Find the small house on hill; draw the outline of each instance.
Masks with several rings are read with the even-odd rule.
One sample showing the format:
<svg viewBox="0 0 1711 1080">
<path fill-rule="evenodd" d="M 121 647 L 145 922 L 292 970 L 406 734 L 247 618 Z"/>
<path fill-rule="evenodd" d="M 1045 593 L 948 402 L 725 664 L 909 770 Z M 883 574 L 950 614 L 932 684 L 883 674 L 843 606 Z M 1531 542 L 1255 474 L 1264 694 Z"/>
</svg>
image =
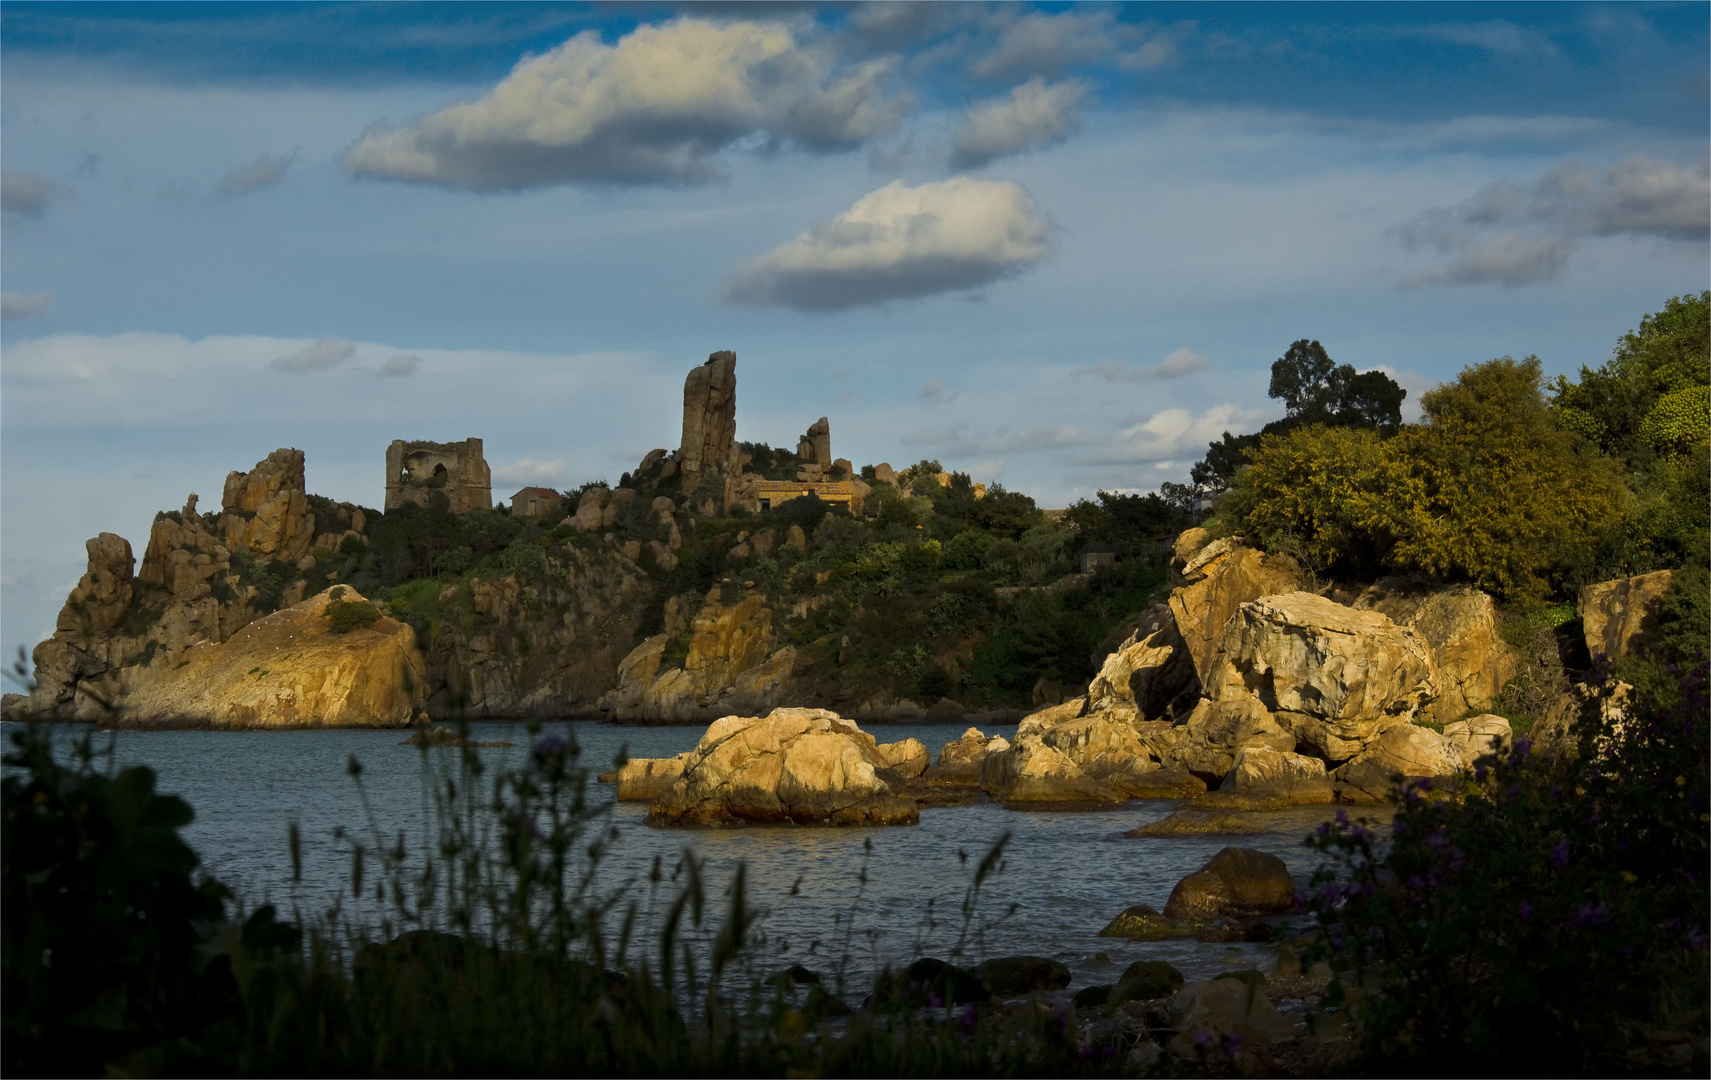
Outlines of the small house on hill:
<svg viewBox="0 0 1711 1080">
<path fill-rule="evenodd" d="M 1083 547 L 1080 553 L 1080 574 L 1091 574 L 1100 568 L 1114 566 L 1116 562 L 1115 548 L 1109 544 L 1097 543 L 1089 543 Z"/>
<path fill-rule="evenodd" d="M 563 495 L 547 487 L 524 487 L 511 498 L 511 507 L 513 515 L 524 516 L 539 516 L 554 508 L 562 508 L 565 502 Z"/>
</svg>

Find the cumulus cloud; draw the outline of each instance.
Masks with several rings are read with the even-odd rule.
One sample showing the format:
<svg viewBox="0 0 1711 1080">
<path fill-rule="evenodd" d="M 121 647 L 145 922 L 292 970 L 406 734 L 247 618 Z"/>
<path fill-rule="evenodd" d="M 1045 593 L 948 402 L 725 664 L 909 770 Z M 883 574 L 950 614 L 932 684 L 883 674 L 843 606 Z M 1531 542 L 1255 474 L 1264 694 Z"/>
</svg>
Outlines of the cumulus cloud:
<svg viewBox="0 0 1711 1080">
<path fill-rule="evenodd" d="M 0 210 L 9 215 L 37 218 L 41 217 L 54 199 L 64 194 L 63 190 L 49 178 L 39 173 L 0 171 Z"/>
<path fill-rule="evenodd" d="M 32 295 L 26 295 L 10 292 L 0 293 L 0 319 L 8 321 L 27 318 L 44 313 L 50 309 L 53 299 L 52 292 L 43 292 Z"/>
<path fill-rule="evenodd" d="M 1407 288 L 1457 284 L 1494 284 L 1513 286 L 1556 279 L 1561 276 L 1572 250 L 1570 241 L 1556 237 L 1530 238 L 1517 233 L 1508 233 L 1482 246 L 1467 252 L 1449 264 L 1405 279 L 1403 286 Z"/>
<path fill-rule="evenodd" d="M 953 135 L 952 166 L 959 168 L 977 167 L 1001 157 L 1062 142 L 1079 128 L 1080 120 L 1076 110 L 1086 97 L 1086 85 L 1074 80 L 1052 84 L 1039 76 L 1017 87 L 1006 97 L 979 103 L 969 109 Z"/>
<path fill-rule="evenodd" d="M 371 128 L 342 156 L 345 169 L 359 176 L 482 190 L 512 190 L 563 183 L 676 184 L 707 182 L 720 175 L 714 154 L 742 139 L 769 146 L 788 141 L 815 150 L 849 149 L 895 130 L 911 101 L 885 93 L 895 61 L 883 58 L 839 66 L 829 48 L 802 44 L 785 24 L 678 19 L 662 24 L 641 26 L 609 47 L 590 29 L 542 55 L 523 60 L 494 89 L 477 101 L 450 106 L 398 129 Z"/>
<path fill-rule="evenodd" d="M 355 352 L 355 346 L 347 341 L 332 339 L 321 339 L 296 352 L 272 360 L 269 366 L 275 370 L 298 373 L 305 373 L 330 369 L 343 364 L 352 358 Z"/>
<path fill-rule="evenodd" d="M 401 354 L 390 358 L 383 362 L 378 373 L 383 376 L 396 377 L 408 376 L 414 373 L 420 364 L 420 357 L 414 354 Z"/>
<path fill-rule="evenodd" d="M 1090 457 L 1088 464 L 1136 464 L 1170 462 L 1184 459 L 1193 460 L 1203 455 L 1207 444 L 1220 438 L 1224 431 L 1248 431 L 1257 429 L 1265 414 L 1259 410 L 1248 409 L 1232 404 L 1218 404 L 1196 416 L 1187 409 L 1175 408 L 1164 410 L 1122 430 L 1114 440 Z"/>
<path fill-rule="evenodd" d="M 737 268 L 726 286 L 725 300 L 740 304 L 776 304 L 804 310 L 826 311 L 976 288 L 1022 273 L 1049 256 L 1052 227 L 1031 198 L 1016 182 L 958 178 L 912 187 L 898 180 L 861 198 L 846 212 L 819 224 L 776 249 Z"/>
<path fill-rule="evenodd" d="M 271 157 L 263 155 L 248 165 L 233 170 L 223 175 L 216 185 L 214 193 L 216 198 L 228 199 L 272 187 L 281 181 L 295 160 L 294 156 Z"/>
<path fill-rule="evenodd" d="M 526 458 L 495 468 L 492 473 L 492 481 L 494 485 L 507 487 L 511 485 L 558 487 L 563 483 L 566 472 L 566 462 L 562 459 L 543 460 Z"/>
<path fill-rule="evenodd" d="M 1563 272 L 1576 238 L 1627 235 L 1678 241 L 1704 241 L 1711 236 L 1711 164 L 1704 161 L 1687 166 L 1634 155 L 1601 174 L 1571 165 L 1560 166 L 1528 185 L 1501 181 L 1486 186 L 1464 203 L 1428 210 L 1392 230 L 1406 246 L 1460 254 L 1453 263 L 1406 279 L 1405 286 L 1470 283 L 1516 284 L 1557 278 Z M 1509 230 L 1490 239 L 1497 229 Z"/>
<path fill-rule="evenodd" d="M 1172 352 L 1157 364 L 1127 367 L 1112 361 L 1103 361 L 1098 364 L 1072 369 L 1071 375 L 1099 379 L 1107 382 L 1122 383 L 1177 378 L 1208 370 L 1213 366 L 1210 359 L 1188 348 L 1182 348 Z"/>
</svg>

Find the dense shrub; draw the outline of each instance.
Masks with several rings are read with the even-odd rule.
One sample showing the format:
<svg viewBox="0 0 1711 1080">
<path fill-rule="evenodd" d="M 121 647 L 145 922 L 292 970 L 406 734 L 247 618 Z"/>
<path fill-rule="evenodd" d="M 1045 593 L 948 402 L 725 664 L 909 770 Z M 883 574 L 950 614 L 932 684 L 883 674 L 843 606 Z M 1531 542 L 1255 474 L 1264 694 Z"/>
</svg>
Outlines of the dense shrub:
<svg viewBox="0 0 1711 1080">
<path fill-rule="evenodd" d="M 1580 715 L 1576 751 L 1552 757 L 1532 753 L 1524 739 L 1509 754 L 1485 760 L 1464 785 L 1442 794 L 1423 782 L 1404 791 L 1387 839 L 1343 817 L 1310 840 L 1337 862 L 1319 876 L 1313 906 L 1325 930 L 1324 955 L 1341 974 L 1330 999 L 1346 1003 L 1363 1039 L 1363 1070 L 1388 1075 L 1610 1075 L 1619 1073 L 1705 1075 L 1708 995 L 1706 943 L 1711 924 L 1707 798 L 1711 785 L 1705 665 L 1700 661 L 1676 674 L 1677 691 L 1668 702 L 1643 694 L 1626 721 L 1604 721 L 1595 698 Z"/>
</svg>

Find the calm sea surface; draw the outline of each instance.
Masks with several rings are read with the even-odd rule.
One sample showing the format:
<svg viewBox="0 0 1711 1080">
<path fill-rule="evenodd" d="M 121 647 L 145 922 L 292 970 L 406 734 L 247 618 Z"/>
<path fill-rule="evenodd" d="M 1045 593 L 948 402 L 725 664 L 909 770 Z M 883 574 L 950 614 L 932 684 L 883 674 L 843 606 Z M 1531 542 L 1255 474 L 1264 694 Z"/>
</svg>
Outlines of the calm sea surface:
<svg viewBox="0 0 1711 1080">
<path fill-rule="evenodd" d="M 1318 861 L 1300 839 L 1335 811 L 1318 807 L 1256 817 L 1275 831 L 1239 837 L 1128 840 L 1125 831 L 1170 813 L 1175 801 L 1133 801 L 1117 810 L 1081 813 L 1010 812 L 992 804 L 923 810 L 918 827 L 868 828 L 747 827 L 712 830 L 662 830 L 645 826 L 646 803 L 612 805 L 610 823 L 619 832 L 595 879 L 604 893 L 648 906 L 647 874 L 659 856 L 668 874 L 687 848 L 703 860 L 713 923 L 723 916 L 722 898 L 739 861 L 747 864 L 749 902 L 770 911 L 763 923 L 770 951 L 824 970 L 842 949 L 848 921 L 854 919 L 852 982 L 881 964 L 933 954 L 947 958 L 963 930 L 961 908 L 974 865 L 1000 836 L 1011 834 L 1002 870 L 983 888 L 966 961 L 1022 953 L 1057 957 L 1076 973 L 1075 987 L 1112 980 L 1133 959 L 1168 959 L 1191 979 L 1269 962 L 1273 947 L 1185 941 L 1133 944 L 1096 935 L 1122 908 L 1139 903 L 1162 909 L 1173 885 L 1229 843 L 1271 851 L 1284 859 L 1303 887 Z M 186 798 L 197 815 L 185 834 L 208 870 L 239 892 L 252 907 L 267 899 L 308 912 L 323 910 L 349 883 L 350 859 L 334 831 L 367 829 L 362 802 L 346 767 L 352 754 L 363 764 L 362 787 L 388 843 L 402 830 L 413 849 L 422 835 L 429 802 L 422 757 L 397 731 L 319 730 L 274 732 L 128 731 L 117 734 L 117 763 L 147 765 L 158 773 L 158 790 Z M 575 737 L 591 770 L 607 770 L 623 745 L 632 757 L 666 757 L 693 747 L 704 727 L 636 728 L 577 722 L 545 726 Z M 525 725 L 491 722 L 471 726 L 474 738 L 515 744 L 481 753 L 496 769 L 520 762 L 530 742 Z M 877 725 L 870 729 L 881 742 L 917 737 L 933 751 L 962 734 L 963 724 Z M 299 823 L 303 839 L 303 882 L 293 892 L 287 838 L 289 822 Z M 612 787 L 590 785 L 596 802 L 611 804 Z M 994 725 L 982 730 L 1011 737 L 1015 728 Z M 81 730 L 63 726 L 57 736 L 68 742 Z"/>
</svg>

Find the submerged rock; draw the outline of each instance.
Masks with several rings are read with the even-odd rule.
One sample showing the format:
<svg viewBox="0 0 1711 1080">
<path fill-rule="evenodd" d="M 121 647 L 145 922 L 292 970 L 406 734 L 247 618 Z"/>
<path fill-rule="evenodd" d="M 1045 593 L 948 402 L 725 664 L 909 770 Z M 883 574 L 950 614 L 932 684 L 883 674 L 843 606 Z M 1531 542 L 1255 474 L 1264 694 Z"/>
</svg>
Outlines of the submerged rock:
<svg viewBox="0 0 1711 1080">
<path fill-rule="evenodd" d="M 1062 989 L 1070 985 L 1071 973 L 1067 966 L 1055 959 L 1033 956 L 1019 956 L 991 959 L 979 964 L 974 973 L 992 996 L 1013 997 L 1036 991 Z"/>
<path fill-rule="evenodd" d="M 758 823 L 895 825 L 919 822 L 918 803 L 893 791 L 903 783 L 877 752 L 875 740 L 854 723 L 826 710 L 779 708 L 764 718 L 729 716 L 714 722 L 687 758 L 681 775 L 656 798 L 647 820 L 653 825 L 708 825 Z"/>
<path fill-rule="evenodd" d="M 1239 847 L 1228 847 L 1218 852 L 1202 869 L 1183 878 L 1172 891 L 1164 910 L 1165 918 L 1209 920 L 1223 916 L 1248 917 L 1283 913 L 1293 909 L 1295 901 L 1294 883 L 1284 862 L 1275 855 Z"/>
<path fill-rule="evenodd" d="M 1147 905 L 1135 905 L 1124 910 L 1099 932 L 1098 936 L 1126 938 L 1133 941 L 1155 941 L 1194 936 L 1203 924 L 1201 919 L 1168 916 Z"/>
<path fill-rule="evenodd" d="M 1244 814 L 1226 811 L 1183 808 L 1163 818 L 1131 830 L 1124 835 L 1131 838 L 1163 838 L 1266 833 L 1271 831 Z"/>
</svg>

